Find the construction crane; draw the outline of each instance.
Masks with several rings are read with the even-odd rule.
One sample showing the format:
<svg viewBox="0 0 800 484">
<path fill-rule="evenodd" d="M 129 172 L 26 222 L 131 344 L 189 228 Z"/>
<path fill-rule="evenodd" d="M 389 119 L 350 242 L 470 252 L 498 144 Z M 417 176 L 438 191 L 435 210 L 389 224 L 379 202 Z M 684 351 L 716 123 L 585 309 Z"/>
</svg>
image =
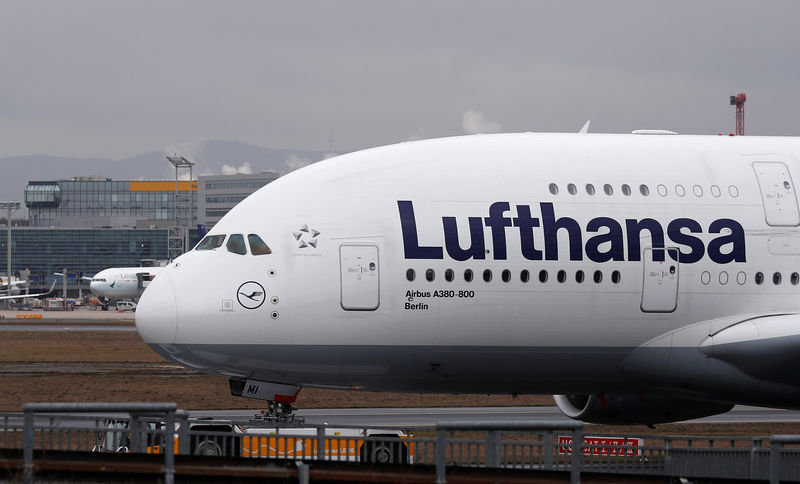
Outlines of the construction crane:
<svg viewBox="0 0 800 484">
<path fill-rule="evenodd" d="M 730 96 L 730 105 L 736 105 L 736 129 L 735 134 L 738 136 L 744 135 L 744 106 L 746 99 L 745 91 L 736 95 Z"/>
</svg>

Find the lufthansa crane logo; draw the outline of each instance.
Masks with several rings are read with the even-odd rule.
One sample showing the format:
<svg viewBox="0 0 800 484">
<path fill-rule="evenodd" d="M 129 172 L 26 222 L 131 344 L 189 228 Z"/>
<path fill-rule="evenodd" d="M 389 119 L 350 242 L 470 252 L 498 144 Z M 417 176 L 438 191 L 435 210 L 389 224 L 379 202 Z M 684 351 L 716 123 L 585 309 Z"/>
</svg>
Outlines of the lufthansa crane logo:
<svg viewBox="0 0 800 484">
<path fill-rule="evenodd" d="M 292 232 L 292 234 L 298 243 L 298 248 L 303 249 L 308 247 L 317 248 L 318 241 L 317 238 L 320 235 L 319 231 L 309 227 L 306 223 L 298 229 L 298 231 Z"/>
<path fill-rule="evenodd" d="M 237 293 L 237 300 L 241 306 L 247 309 L 256 309 L 262 305 L 266 298 L 264 288 L 258 282 L 252 281 L 248 281 L 239 286 Z"/>
</svg>

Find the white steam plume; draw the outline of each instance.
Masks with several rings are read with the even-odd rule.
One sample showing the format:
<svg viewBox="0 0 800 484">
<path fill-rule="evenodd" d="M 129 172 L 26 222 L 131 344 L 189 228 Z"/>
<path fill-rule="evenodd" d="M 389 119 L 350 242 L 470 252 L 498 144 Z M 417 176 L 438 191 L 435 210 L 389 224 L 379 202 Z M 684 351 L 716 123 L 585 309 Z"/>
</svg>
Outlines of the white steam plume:
<svg viewBox="0 0 800 484">
<path fill-rule="evenodd" d="M 499 123 L 487 119 L 483 112 L 469 109 L 462 116 L 462 124 L 464 131 L 468 134 L 491 133 L 497 133 L 501 131 L 502 127 Z"/>
</svg>

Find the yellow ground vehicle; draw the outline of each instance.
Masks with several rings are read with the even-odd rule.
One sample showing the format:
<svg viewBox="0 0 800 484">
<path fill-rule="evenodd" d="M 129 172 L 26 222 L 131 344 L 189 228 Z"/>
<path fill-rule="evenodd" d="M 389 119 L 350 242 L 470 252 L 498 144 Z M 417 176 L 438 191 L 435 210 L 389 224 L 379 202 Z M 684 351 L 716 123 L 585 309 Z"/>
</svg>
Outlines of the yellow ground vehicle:
<svg viewBox="0 0 800 484">
<path fill-rule="evenodd" d="M 315 427 L 277 427 L 245 426 L 222 420 L 189 420 L 188 447 L 179 440 L 185 434 L 178 425 L 174 435 L 174 449 L 176 454 L 189 452 L 194 455 L 219 456 L 229 456 L 255 458 L 317 459 L 320 448 L 324 449 L 324 459 L 355 462 L 396 463 L 413 463 L 413 443 L 408 440 L 408 435 L 398 430 L 345 428 Z M 146 448 L 147 453 L 161 453 L 161 445 L 157 443 L 158 439 L 148 438 L 150 444 Z"/>
<path fill-rule="evenodd" d="M 317 458 L 321 446 L 324 450 L 324 459 L 384 463 L 407 463 L 413 461 L 413 444 L 407 441 L 407 435 L 399 431 L 376 429 L 363 430 L 350 428 L 325 428 L 323 437 L 318 437 L 316 428 L 310 427 L 269 429 L 269 428 L 248 428 L 243 432 L 241 442 L 242 457 L 295 458 Z"/>
</svg>

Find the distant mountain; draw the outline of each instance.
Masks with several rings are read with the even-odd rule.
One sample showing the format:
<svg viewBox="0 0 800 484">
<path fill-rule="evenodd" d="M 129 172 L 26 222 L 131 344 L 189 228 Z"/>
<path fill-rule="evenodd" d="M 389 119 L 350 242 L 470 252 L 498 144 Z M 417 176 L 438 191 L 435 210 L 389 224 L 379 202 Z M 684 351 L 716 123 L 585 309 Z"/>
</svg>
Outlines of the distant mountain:
<svg viewBox="0 0 800 484">
<path fill-rule="evenodd" d="M 85 159 L 31 155 L 0 158 L 0 200 L 23 201 L 24 189 L 30 180 L 52 180 L 69 179 L 76 176 L 103 176 L 117 180 L 146 179 L 174 179 L 174 169 L 164 156 L 176 154 L 196 163 L 193 169 L 194 176 L 206 174 L 256 173 L 267 170 L 274 170 L 283 174 L 305 165 L 321 160 L 329 155 L 323 152 L 296 150 L 276 150 L 234 141 L 213 140 L 189 145 L 175 146 L 168 151 L 152 151 L 122 160 L 114 160 L 97 158 Z M 180 175 L 186 176 L 181 169 Z"/>
</svg>

